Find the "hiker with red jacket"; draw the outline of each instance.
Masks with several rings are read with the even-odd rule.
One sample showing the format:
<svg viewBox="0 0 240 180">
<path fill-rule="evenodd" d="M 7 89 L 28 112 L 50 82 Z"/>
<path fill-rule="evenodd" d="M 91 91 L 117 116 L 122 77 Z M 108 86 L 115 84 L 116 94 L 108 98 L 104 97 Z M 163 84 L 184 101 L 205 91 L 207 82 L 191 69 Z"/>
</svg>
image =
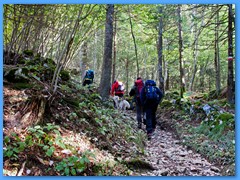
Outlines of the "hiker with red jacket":
<svg viewBox="0 0 240 180">
<path fill-rule="evenodd" d="M 111 96 L 112 96 L 116 95 L 115 96 L 123 97 L 124 93 L 124 86 L 122 82 L 117 80 L 115 80 L 111 88 L 111 93 L 110 91 Z"/>
<path fill-rule="evenodd" d="M 136 103 L 136 110 L 137 116 L 138 128 L 141 129 L 142 127 L 142 122 L 143 110 L 140 98 L 140 93 L 142 89 L 144 86 L 144 85 L 143 81 L 141 77 L 138 77 L 129 93 L 130 96 L 134 96 L 134 99 Z"/>
<path fill-rule="evenodd" d="M 157 108 L 163 97 L 163 94 L 161 90 L 156 86 L 156 82 L 152 80 L 147 80 L 146 79 L 145 84 L 141 91 L 140 97 L 142 106 L 143 106 L 144 111 L 146 114 L 146 128 L 148 139 L 149 140 L 150 140 L 155 130 L 156 126 L 156 114 Z"/>
</svg>

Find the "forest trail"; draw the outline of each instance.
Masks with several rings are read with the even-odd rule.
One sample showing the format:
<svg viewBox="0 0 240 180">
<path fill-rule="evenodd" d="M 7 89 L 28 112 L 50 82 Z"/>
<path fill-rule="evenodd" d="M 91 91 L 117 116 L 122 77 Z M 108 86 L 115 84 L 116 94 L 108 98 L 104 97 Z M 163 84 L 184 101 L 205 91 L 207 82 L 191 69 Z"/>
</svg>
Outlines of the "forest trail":
<svg viewBox="0 0 240 180">
<path fill-rule="evenodd" d="M 204 158 L 199 154 L 195 152 L 180 144 L 180 141 L 176 139 L 172 133 L 161 129 L 159 125 L 157 125 L 156 129 L 153 136 L 151 140 L 146 142 L 144 160 L 152 166 L 155 170 L 143 170 L 134 172 L 133 176 L 221 176 L 220 169 L 213 165 Z M 136 120 L 136 117 L 133 118 Z M 137 128 L 137 122 L 136 125 Z"/>
<path fill-rule="evenodd" d="M 144 154 L 138 149 L 136 147 L 124 140 L 121 144 L 121 138 L 115 139 L 120 141 L 118 144 L 114 143 L 114 148 L 110 151 L 121 157 L 123 163 L 134 162 L 135 159 L 139 158 L 141 163 L 143 161 L 143 166 L 130 168 L 131 170 L 131 176 L 222 176 L 225 171 L 211 163 L 209 161 L 199 154 L 185 146 L 181 145 L 182 140 L 177 138 L 174 132 L 171 128 L 165 128 L 169 126 L 161 121 L 164 121 L 170 122 L 170 116 L 166 115 L 169 113 L 157 113 L 158 124 L 154 134 L 150 142 L 143 138 L 144 150 Z M 5 85 L 4 90 L 4 133 L 7 135 L 14 131 L 19 134 L 21 134 L 20 128 L 13 128 L 16 127 L 20 127 L 20 125 L 16 118 L 14 118 L 22 102 L 26 101 L 27 97 L 26 91 L 22 90 L 21 91 L 12 89 Z M 136 112 L 130 110 L 123 112 L 117 112 L 122 114 L 121 118 L 116 119 L 130 124 L 130 129 L 133 129 L 132 134 L 136 133 L 138 131 L 145 131 L 145 127 L 143 124 L 143 130 L 137 129 Z M 77 142 L 80 138 L 81 143 L 85 143 L 87 148 L 88 144 L 81 138 L 72 132 L 71 130 L 63 132 L 69 132 L 68 137 L 73 137 L 71 142 Z M 61 120 L 66 123 L 66 127 L 74 127 L 72 126 L 81 127 L 82 123 L 78 126 L 74 121 L 69 121 L 74 124 L 67 124 L 67 118 Z M 12 167 L 6 165 L 10 161 L 5 161 L 5 171 L 6 170 L 12 171 Z M 60 108 L 62 113 L 68 114 L 69 112 L 62 108 L 62 106 L 56 106 Z M 44 155 L 44 151 L 40 150 L 41 152 L 39 156 L 43 159 L 47 159 Z M 101 139 L 98 145 L 102 142 L 106 143 L 105 139 Z M 109 113 L 118 113 L 110 109 Z M 109 143 L 109 147 L 113 147 L 113 144 Z M 108 147 L 101 143 L 101 147 Z M 94 140 L 94 145 L 98 144 Z M 135 144 L 140 141 L 134 141 Z M 53 174 L 56 172 L 53 168 Z M 23 157 L 21 153 L 19 157 Z M 144 166 L 146 163 L 149 166 Z M 102 137 L 96 137 L 99 139 Z M 37 146 L 37 148 L 42 149 Z M 129 163 L 128 165 L 133 165 Z M 161 104 L 159 108 L 161 108 Z M 28 168 L 32 166 L 28 166 Z"/>
</svg>

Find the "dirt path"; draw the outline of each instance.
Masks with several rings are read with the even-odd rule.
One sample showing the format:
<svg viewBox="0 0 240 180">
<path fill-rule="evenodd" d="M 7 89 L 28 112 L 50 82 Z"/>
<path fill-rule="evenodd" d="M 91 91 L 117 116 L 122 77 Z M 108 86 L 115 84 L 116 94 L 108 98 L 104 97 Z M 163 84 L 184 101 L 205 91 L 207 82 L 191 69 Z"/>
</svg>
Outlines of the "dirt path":
<svg viewBox="0 0 240 180">
<path fill-rule="evenodd" d="M 221 176 L 220 171 L 217 167 L 214 166 L 199 154 L 192 151 L 180 144 L 179 140 L 175 139 L 171 132 L 166 132 L 168 131 L 161 130 L 158 125 L 155 132 L 151 140 L 147 142 L 145 149 L 145 155 L 144 160 L 153 166 L 155 170 L 151 171 L 152 170 L 137 172 L 135 172 L 134 175 L 141 176 Z"/>
</svg>

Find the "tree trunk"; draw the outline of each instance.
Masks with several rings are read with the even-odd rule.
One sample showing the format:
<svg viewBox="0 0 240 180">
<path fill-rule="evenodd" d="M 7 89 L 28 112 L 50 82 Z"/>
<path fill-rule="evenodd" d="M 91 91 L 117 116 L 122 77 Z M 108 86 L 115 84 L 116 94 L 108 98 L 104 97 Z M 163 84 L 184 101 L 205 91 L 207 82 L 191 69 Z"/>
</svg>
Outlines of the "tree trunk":
<svg viewBox="0 0 240 180">
<path fill-rule="evenodd" d="M 181 16 L 181 5 L 178 5 L 177 14 L 178 12 L 178 25 L 179 41 L 179 63 L 180 79 L 180 95 L 181 99 L 183 96 L 184 91 L 185 93 L 185 86 L 184 73 L 182 65 L 182 58 L 183 44 L 182 35 Z"/>
<path fill-rule="evenodd" d="M 160 14 L 159 24 L 158 41 L 158 47 L 157 45 L 158 49 L 157 47 L 158 53 L 158 71 L 159 87 L 163 92 L 164 94 L 164 83 L 163 70 L 162 66 L 163 62 L 163 8 L 161 5 L 159 8 L 159 16 Z"/>
<path fill-rule="evenodd" d="M 113 69 L 112 76 L 112 85 L 115 79 L 116 62 L 116 50 L 117 32 L 116 34 L 117 30 L 117 22 L 116 17 L 116 13 L 115 11 L 114 18 L 114 28 L 113 41 L 114 39 L 113 44 L 113 64 L 112 71 Z"/>
<path fill-rule="evenodd" d="M 128 89 L 129 79 L 129 60 L 127 57 L 126 62 L 126 79 L 127 77 L 126 82 L 126 92 L 130 92 L 128 91 L 129 87 Z"/>
<path fill-rule="evenodd" d="M 204 79 L 205 69 L 204 65 L 200 65 L 200 69 L 199 74 L 200 78 L 199 76 L 200 86 L 199 85 L 200 92 L 202 92 L 203 94 L 204 90 Z"/>
<path fill-rule="evenodd" d="M 139 69 L 138 55 L 136 41 L 133 30 L 133 26 L 131 18 L 130 8 L 128 5 L 129 16 L 131 31 L 131 32 L 134 44 L 135 52 L 136 61 L 137 67 L 137 77 L 139 77 L 140 76 Z"/>
<path fill-rule="evenodd" d="M 221 87 L 220 86 L 220 66 L 219 49 L 219 44 L 218 37 L 219 39 L 218 35 L 219 27 L 219 17 L 218 4 L 216 7 L 217 10 L 216 15 L 215 35 L 215 40 L 214 49 L 215 53 L 214 60 L 215 70 L 216 82 L 215 86 L 216 84 L 216 93 L 219 94 L 220 92 Z"/>
<path fill-rule="evenodd" d="M 235 103 L 234 98 L 234 82 L 233 65 L 233 29 L 232 25 L 234 17 L 233 18 L 232 8 L 232 4 L 228 4 L 229 9 L 228 14 L 228 80 L 227 85 L 228 83 L 228 88 L 227 99 L 230 104 L 234 104 Z"/>
<path fill-rule="evenodd" d="M 82 81 L 85 75 L 85 71 L 89 66 L 88 61 L 88 57 L 87 52 L 88 46 L 86 41 L 84 41 L 82 48 L 82 66 L 81 70 L 83 71 L 81 71 L 82 77 L 81 75 L 82 79 L 81 77 Z"/>
<path fill-rule="evenodd" d="M 75 37 L 76 32 L 79 27 L 80 18 L 82 11 L 82 9 L 80 9 L 78 13 L 78 17 L 74 23 L 74 26 L 72 30 L 68 35 L 67 39 L 62 50 L 57 63 L 57 67 L 55 69 L 51 85 L 51 90 L 54 95 L 57 89 L 57 85 L 59 77 L 59 75 L 62 69 L 65 65 L 67 63 L 67 59 L 71 48 Z"/>
<path fill-rule="evenodd" d="M 107 8 L 106 14 L 105 33 L 105 39 L 104 52 L 104 56 L 102 70 L 100 86 L 100 95 L 102 96 L 103 100 L 103 101 L 108 99 L 109 97 L 110 88 L 112 63 L 112 53 L 113 35 L 113 23 L 114 5 L 112 4 L 108 4 L 106 10 Z"/>
<path fill-rule="evenodd" d="M 194 23 L 193 29 L 194 28 L 193 32 L 194 36 L 194 42 L 193 57 L 194 61 L 193 64 L 193 68 L 191 80 L 190 82 L 189 89 L 191 91 L 193 90 L 193 86 L 195 77 L 197 70 L 197 65 L 198 49 L 198 40 L 197 25 L 197 21 L 193 19 Z M 196 8 L 194 8 L 193 15 L 195 18 L 196 16 Z"/>
</svg>

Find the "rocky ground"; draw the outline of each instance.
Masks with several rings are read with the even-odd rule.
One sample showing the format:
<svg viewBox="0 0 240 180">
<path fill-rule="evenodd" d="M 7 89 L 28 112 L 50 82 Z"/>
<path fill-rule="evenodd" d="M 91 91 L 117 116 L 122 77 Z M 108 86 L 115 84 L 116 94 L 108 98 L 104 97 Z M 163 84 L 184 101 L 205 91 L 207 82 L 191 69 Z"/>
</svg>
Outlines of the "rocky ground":
<svg viewBox="0 0 240 180">
<path fill-rule="evenodd" d="M 149 142 L 148 140 L 146 147 L 145 152 L 146 150 L 146 156 L 145 160 L 151 164 L 155 170 L 151 171 L 140 172 L 136 172 L 136 175 L 147 176 L 221 176 L 220 170 L 209 162 L 199 154 L 192 151 L 188 149 L 180 144 L 179 140 L 175 139 L 172 133 L 162 130 L 158 127 L 157 127 L 153 137 Z"/>
</svg>

